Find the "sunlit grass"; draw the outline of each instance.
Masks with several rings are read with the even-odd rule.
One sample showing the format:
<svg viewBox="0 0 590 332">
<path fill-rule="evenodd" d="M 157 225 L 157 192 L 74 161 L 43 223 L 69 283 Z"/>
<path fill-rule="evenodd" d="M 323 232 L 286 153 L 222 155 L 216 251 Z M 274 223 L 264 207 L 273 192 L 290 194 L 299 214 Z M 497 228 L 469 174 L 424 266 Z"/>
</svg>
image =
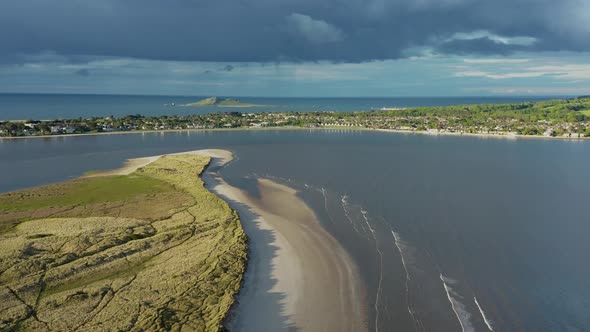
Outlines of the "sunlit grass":
<svg viewBox="0 0 590 332">
<path fill-rule="evenodd" d="M 128 176 L 109 176 L 78 180 L 1 195 L 0 225 L 10 226 L 8 231 L 0 234 L 0 286 L 0 311 L 2 315 L 0 330 L 75 330 L 176 330 L 217 331 L 229 309 L 239 288 L 246 261 L 246 239 L 236 213 L 223 201 L 208 191 L 199 176 L 209 162 L 209 158 L 192 155 L 166 156 Z"/>
<path fill-rule="evenodd" d="M 58 184 L 46 186 L 36 189 L 32 189 L 4 195 L 0 195 L 0 212 L 12 210 L 26 210 L 43 208 L 48 207 L 57 207 L 77 205 L 83 205 L 106 202 L 121 201 L 140 194 L 154 194 L 173 189 L 169 183 L 153 178 L 145 176 L 131 175 L 126 176 L 117 176 L 86 178 Z"/>
</svg>

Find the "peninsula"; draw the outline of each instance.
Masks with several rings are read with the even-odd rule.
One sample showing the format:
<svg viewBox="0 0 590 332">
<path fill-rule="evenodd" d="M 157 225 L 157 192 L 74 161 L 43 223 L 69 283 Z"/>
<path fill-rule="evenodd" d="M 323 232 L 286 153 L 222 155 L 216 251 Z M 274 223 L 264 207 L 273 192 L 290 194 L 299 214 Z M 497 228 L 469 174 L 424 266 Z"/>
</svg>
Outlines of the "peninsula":
<svg viewBox="0 0 590 332">
<path fill-rule="evenodd" d="M 205 152 L 136 159 L 125 168 L 114 172 L 95 173 L 90 176 L 66 182 L 0 195 L 0 311 L 2 315 L 0 330 L 110 331 L 147 330 L 178 331 L 182 330 L 205 331 L 219 331 L 240 287 L 246 261 L 246 239 L 237 214 L 222 200 L 207 190 L 199 176 L 211 161 Z"/>
</svg>

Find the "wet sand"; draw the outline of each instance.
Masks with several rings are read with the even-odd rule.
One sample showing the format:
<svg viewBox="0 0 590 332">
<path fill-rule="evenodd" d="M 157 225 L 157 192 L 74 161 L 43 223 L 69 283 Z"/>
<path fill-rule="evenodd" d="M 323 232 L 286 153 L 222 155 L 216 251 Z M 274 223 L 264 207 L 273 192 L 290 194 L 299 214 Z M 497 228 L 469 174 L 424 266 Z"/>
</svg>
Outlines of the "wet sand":
<svg viewBox="0 0 590 332">
<path fill-rule="evenodd" d="M 249 259 L 243 287 L 226 325 L 230 331 L 366 331 L 366 307 L 358 272 L 350 257 L 334 238 L 322 228 L 312 210 L 296 195 L 296 191 L 289 187 L 264 179 L 258 179 L 260 197 L 253 197 L 242 191 L 227 184 L 216 172 L 219 167 L 231 160 L 231 153 L 216 150 L 213 164 L 203 177 L 209 189 L 223 198 L 239 213 L 245 231 L 249 238 Z"/>
</svg>

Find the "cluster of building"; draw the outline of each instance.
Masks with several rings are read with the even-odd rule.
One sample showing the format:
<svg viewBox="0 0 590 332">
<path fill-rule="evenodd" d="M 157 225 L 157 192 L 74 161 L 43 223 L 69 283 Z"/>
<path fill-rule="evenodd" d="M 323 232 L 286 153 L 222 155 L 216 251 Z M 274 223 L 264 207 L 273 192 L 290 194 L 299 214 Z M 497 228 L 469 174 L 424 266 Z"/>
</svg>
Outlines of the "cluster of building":
<svg viewBox="0 0 590 332">
<path fill-rule="evenodd" d="M 0 122 L 0 136 L 30 136 L 80 134 L 99 132 L 130 131 L 150 131 L 173 130 L 231 128 L 294 127 L 320 128 L 325 127 L 359 128 L 425 132 L 433 134 L 450 133 L 460 133 L 515 136 L 520 135 L 534 135 L 550 137 L 558 137 L 581 138 L 590 135 L 590 121 L 572 122 L 542 120 L 531 122 L 515 119 L 499 119 L 495 118 L 479 119 L 457 117 L 396 115 L 389 112 L 370 111 L 345 113 L 339 112 L 269 112 L 247 113 L 238 112 L 214 113 L 203 115 L 147 117 L 137 115 L 118 118 L 113 117 L 46 121 L 8 121 Z"/>
</svg>

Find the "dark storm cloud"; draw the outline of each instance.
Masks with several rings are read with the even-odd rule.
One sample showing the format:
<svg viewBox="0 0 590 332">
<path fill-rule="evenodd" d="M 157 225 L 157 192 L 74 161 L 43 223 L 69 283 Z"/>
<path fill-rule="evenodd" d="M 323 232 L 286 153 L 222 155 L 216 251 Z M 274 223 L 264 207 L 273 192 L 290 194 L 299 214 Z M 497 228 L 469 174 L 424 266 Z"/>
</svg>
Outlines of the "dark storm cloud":
<svg viewBox="0 0 590 332">
<path fill-rule="evenodd" d="M 590 51 L 590 29 L 587 22 L 590 18 L 590 7 L 587 0 L 325 0 L 168 0 L 109 0 L 91 1 L 69 0 L 1 0 L 0 5 L 0 60 L 15 62 L 14 58 L 47 52 L 70 59 L 86 56 L 108 56 L 166 60 L 261 62 L 323 60 L 352 62 L 405 57 L 412 48 L 425 48 L 444 54 L 507 54 L 516 50 L 532 51 L 557 50 Z M 506 43 L 493 36 L 505 38 L 528 37 L 537 41 L 528 45 Z M 474 38 L 452 39 L 457 33 L 468 34 L 475 31 L 485 31 L 490 35 Z"/>
<path fill-rule="evenodd" d="M 10 48 L 5 49 L 0 46 L 0 64 L 10 64 L 23 65 L 27 63 L 40 63 L 81 64 L 85 64 L 91 61 L 100 59 L 101 57 L 88 55 L 72 54 L 58 54 L 54 51 L 40 50 L 29 53 L 11 52 Z M 0 30 L 0 36 L 2 36 L 2 32 Z M 3 24 L 0 21 L 0 26 Z"/>
<path fill-rule="evenodd" d="M 75 70 L 75 74 L 79 76 L 86 77 L 90 76 L 90 71 L 87 69 L 80 69 L 76 71 Z"/>
</svg>

